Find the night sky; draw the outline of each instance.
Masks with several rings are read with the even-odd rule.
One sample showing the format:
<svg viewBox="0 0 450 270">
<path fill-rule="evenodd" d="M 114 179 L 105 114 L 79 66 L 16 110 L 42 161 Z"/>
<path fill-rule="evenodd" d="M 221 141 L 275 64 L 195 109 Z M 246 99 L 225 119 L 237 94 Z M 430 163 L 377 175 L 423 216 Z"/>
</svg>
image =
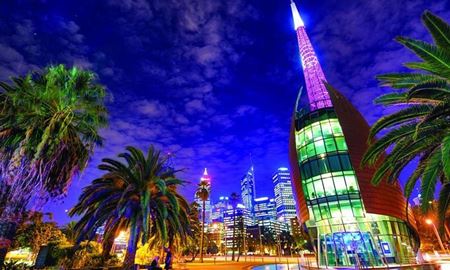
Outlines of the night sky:
<svg viewBox="0 0 450 270">
<path fill-rule="evenodd" d="M 129 144 L 146 150 L 151 143 L 166 153 L 171 152 L 176 155 L 172 160 L 176 168 L 186 168 L 178 177 L 192 182 L 180 190 L 190 201 L 205 166 L 212 177 L 212 199 L 240 191 L 239 181 L 249 167 L 251 154 L 255 168 L 257 196 L 273 196 L 271 175 L 278 167 L 287 166 L 288 136 L 291 115 L 297 92 L 303 81 L 296 39 L 288 0 L 230 0 L 224 1 L 202 0 L 171 0 L 43 1 L 0 1 L 0 80 L 41 68 L 49 64 L 75 65 L 93 70 L 111 94 L 108 106 L 110 113 L 110 127 L 102 131 L 106 146 L 97 149 L 88 169 L 74 181 L 65 199 L 48 204 L 43 210 L 53 212 L 60 225 L 70 220 L 64 211 L 75 203 L 83 187 L 102 174 L 96 168 L 102 157 L 113 157 Z M 421 13 L 427 8 L 450 22 L 450 2 L 443 0 L 332 0 L 322 1 L 304 0 L 296 1 L 328 81 L 350 99 L 371 124 L 378 118 L 389 111 L 382 107 L 373 105 L 373 99 L 389 89 L 377 87 L 376 74 L 402 70 L 401 63 L 414 60 L 414 56 L 392 40 L 398 35 L 430 40 L 420 20 Z"/>
</svg>

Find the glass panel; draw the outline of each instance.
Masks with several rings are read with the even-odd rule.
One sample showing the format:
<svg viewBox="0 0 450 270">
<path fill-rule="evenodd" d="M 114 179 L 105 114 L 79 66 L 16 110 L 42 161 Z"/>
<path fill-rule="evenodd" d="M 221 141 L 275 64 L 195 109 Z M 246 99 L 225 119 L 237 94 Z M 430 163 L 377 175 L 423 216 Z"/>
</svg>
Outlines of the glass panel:
<svg viewBox="0 0 450 270">
<path fill-rule="evenodd" d="M 319 166 L 320 174 L 323 174 L 328 172 L 328 168 L 327 163 L 325 159 L 318 159 L 317 161 Z"/>
<path fill-rule="evenodd" d="M 316 149 L 316 153 L 317 155 L 321 154 L 326 153 L 325 148 L 324 142 L 323 140 L 319 140 L 314 143 Z"/>
<path fill-rule="evenodd" d="M 316 206 L 311 207 L 313 208 L 313 211 L 315 220 L 322 220 L 321 214 L 320 213 L 319 208 L 320 207 Z"/>
<path fill-rule="evenodd" d="M 301 132 L 297 132 L 296 137 L 296 145 L 299 146 L 303 145 L 305 142 L 304 137 L 304 133 L 302 130 Z"/>
<path fill-rule="evenodd" d="M 345 200 L 344 201 L 340 201 L 342 214 L 342 217 L 349 217 L 353 216 L 353 212 L 349 201 Z"/>
<path fill-rule="evenodd" d="M 307 185 L 306 183 L 306 188 L 307 190 L 306 195 L 307 199 L 313 199 L 315 198 L 315 194 L 314 190 L 313 185 L 312 183 L 308 183 Z"/>
<path fill-rule="evenodd" d="M 329 205 L 332 217 L 335 218 L 340 218 L 342 217 L 339 207 L 338 202 L 330 202 Z"/>
<path fill-rule="evenodd" d="M 330 121 L 321 121 L 321 125 L 323 137 L 328 137 L 332 135 L 332 131 L 331 126 L 329 122 Z"/>
<path fill-rule="evenodd" d="M 312 129 L 313 137 L 316 138 L 321 137 L 322 135 L 319 123 L 316 123 L 312 125 Z"/>
<path fill-rule="evenodd" d="M 311 143 L 306 146 L 306 150 L 307 154 L 306 153 L 306 158 L 309 158 L 315 156 L 316 154 L 315 155 L 314 143 Z"/>
<path fill-rule="evenodd" d="M 340 125 L 338 121 L 335 119 L 331 120 L 330 119 L 331 126 L 333 133 L 333 134 L 337 135 L 341 135 L 342 134 L 342 130 Z"/>
<path fill-rule="evenodd" d="M 331 218 L 331 215 L 330 210 L 327 205 L 328 204 L 322 204 L 320 207 L 321 212 L 322 216 L 322 218 Z"/>
<path fill-rule="evenodd" d="M 342 177 L 334 177 L 334 183 L 336 187 L 337 194 L 347 194 L 347 189 L 346 184 L 344 178 L 344 177 L 340 176 Z"/>
<path fill-rule="evenodd" d="M 347 150 L 347 147 L 344 137 L 338 137 L 334 138 L 336 139 L 337 148 L 339 151 L 343 151 Z"/>
<path fill-rule="evenodd" d="M 349 193 L 353 193 L 357 191 L 358 190 L 358 186 L 357 185 L 355 176 L 345 176 L 345 181 L 346 181 Z"/>
<path fill-rule="evenodd" d="M 307 158 L 307 154 L 306 147 L 302 147 L 300 150 L 300 161 L 302 161 L 306 159 Z"/>
<path fill-rule="evenodd" d="M 327 178 L 322 181 L 324 186 L 325 194 L 327 196 L 329 196 L 336 195 L 335 188 L 333 183 L 333 179 L 331 178 Z"/>
<path fill-rule="evenodd" d="M 305 141 L 307 142 L 311 140 L 312 140 L 313 136 L 312 137 L 312 132 L 311 127 L 306 127 L 305 130 Z"/>
<path fill-rule="evenodd" d="M 324 191 L 323 187 L 322 182 L 320 179 L 319 181 L 315 181 L 314 183 L 314 187 L 316 192 L 316 196 L 319 198 L 324 196 Z"/>
<path fill-rule="evenodd" d="M 329 139 L 325 139 L 326 151 L 329 152 L 333 152 L 337 150 L 337 148 L 335 142 L 333 138 L 327 138 Z"/>
<path fill-rule="evenodd" d="M 343 170 L 352 170 L 352 168 L 349 157 L 348 155 L 340 155 L 342 166 Z"/>
<path fill-rule="evenodd" d="M 332 155 L 334 156 L 330 156 L 329 155 L 328 160 L 330 164 L 330 167 L 331 171 L 340 171 L 341 169 L 340 162 L 339 164 L 339 159 L 337 155 Z"/>
<path fill-rule="evenodd" d="M 354 200 L 352 201 L 353 209 L 355 217 L 362 217 L 364 216 L 363 213 L 362 205 L 360 200 Z"/>
<path fill-rule="evenodd" d="M 320 172 L 317 162 L 317 160 L 314 160 L 310 162 L 311 168 L 311 172 L 312 176 L 315 176 L 320 174 Z"/>
</svg>

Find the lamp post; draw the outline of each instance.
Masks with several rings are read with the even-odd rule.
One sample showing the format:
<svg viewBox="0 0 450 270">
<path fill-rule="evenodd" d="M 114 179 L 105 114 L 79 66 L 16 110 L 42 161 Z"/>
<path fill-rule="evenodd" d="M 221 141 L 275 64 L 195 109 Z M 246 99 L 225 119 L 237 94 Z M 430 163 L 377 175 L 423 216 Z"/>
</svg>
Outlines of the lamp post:
<svg viewBox="0 0 450 270">
<path fill-rule="evenodd" d="M 444 250 L 442 251 L 446 252 L 446 250 L 443 244 L 440 236 L 434 224 L 431 219 L 427 219 L 425 220 L 426 224 L 431 225 L 436 236 L 438 240 L 441 250 Z"/>
</svg>

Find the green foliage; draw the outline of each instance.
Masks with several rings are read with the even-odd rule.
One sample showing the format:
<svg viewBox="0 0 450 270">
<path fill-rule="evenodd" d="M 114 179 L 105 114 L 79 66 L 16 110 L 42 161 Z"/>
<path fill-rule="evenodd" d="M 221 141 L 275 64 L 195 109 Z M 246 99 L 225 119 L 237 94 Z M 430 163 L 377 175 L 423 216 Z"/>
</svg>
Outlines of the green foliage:
<svg viewBox="0 0 450 270">
<path fill-rule="evenodd" d="M 386 106 L 403 105 L 400 110 L 392 114 L 381 118 L 373 125 L 369 138 L 369 148 L 362 161 L 363 165 L 381 164 L 371 181 L 376 184 L 385 179 L 390 182 L 395 182 L 403 169 L 412 162 L 418 160 L 418 164 L 415 170 L 408 179 L 405 188 L 405 194 L 408 198 L 420 179 L 420 191 L 423 202 L 421 208 L 423 212 L 427 212 L 439 182 L 443 185 L 439 200 L 440 210 L 439 218 L 443 221 L 448 205 L 448 184 L 450 180 L 450 44 L 450 26 L 441 19 L 427 10 L 421 18 L 434 40 L 434 45 L 425 42 L 404 37 L 400 37 L 396 40 L 413 52 L 420 58 L 422 62 L 408 63 L 404 65 L 416 71 L 409 73 L 394 73 L 377 76 L 382 85 L 397 89 L 396 92 L 386 94 L 378 98 L 375 102 Z M 377 134 L 381 135 L 378 140 L 374 140 Z"/>
<path fill-rule="evenodd" d="M 30 73 L 23 77 L 11 77 L 12 83 L 0 82 L 0 155 L 1 159 L 0 198 L 7 194 L 8 199 L 6 215 L 10 216 L 22 212 L 32 197 L 45 200 L 59 196 L 65 193 L 74 175 L 85 168 L 90 155 L 96 145 L 102 145 L 102 139 L 98 133 L 99 129 L 106 126 L 107 113 L 104 104 L 106 93 L 104 87 L 98 84 L 95 73 L 74 67 L 69 69 L 62 65 L 48 67 L 40 73 Z"/>
<path fill-rule="evenodd" d="M 66 238 L 62 232 L 57 226 L 55 222 L 45 222 L 43 219 L 43 214 L 38 212 L 33 212 L 29 217 L 19 228 L 16 235 L 15 243 L 18 247 L 23 248 L 29 247 L 34 255 L 36 257 L 41 246 L 48 245 L 57 245 L 66 243 Z"/>
<path fill-rule="evenodd" d="M 2 268 L 2 269 L 7 270 L 25 270 L 32 269 L 34 268 L 24 263 L 21 263 L 17 261 L 8 261 L 6 262 L 5 262 Z"/>
<path fill-rule="evenodd" d="M 125 152 L 118 155 L 124 162 L 107 158 L 103 159 L 103 163 L 98 168 L 107 172 L 104 175 L 94 180 L 91 184 L 84 188 L 78 202 L 70 211 L 70 216 L 81 215 L 80 219 L 75 226 L 78 242 L 84 239 L 93 239 L 97 230 L 100 226 L 105 225 L 104 239 L 108 239 L 112 236 L 116 235 L 119 229 L 127 230 L 129 234 L 127 253 L 125 259 L 125 268 L 129 268 L 133 264 L 139 239 L 142 244 L 150 243 L 150 248 L 155 245 L 162 246 L 176 242 L 185 243 L 190 232 L 189 221 L 189 206 L 186 200 L 176 192 L 176 187 L 184 183 L 183 181 L 175 178 L 173 169 L 166 167 L 167 157 L 163 157 L 152 145 L 146 155 L 138 149 L 129 146 Z"/>
</svg>

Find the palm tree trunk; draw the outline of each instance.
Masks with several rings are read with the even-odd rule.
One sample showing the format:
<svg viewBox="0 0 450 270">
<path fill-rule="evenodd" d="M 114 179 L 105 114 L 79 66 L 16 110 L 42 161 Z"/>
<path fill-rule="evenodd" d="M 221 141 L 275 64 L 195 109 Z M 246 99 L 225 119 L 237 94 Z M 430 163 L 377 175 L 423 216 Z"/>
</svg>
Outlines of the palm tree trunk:
<svg viewBox="0 0 450 270">
<path fill-rule="evenodd" d="M 233 212 L 233 231 L 232 248 L 232 261 L 236 260 L 235 259 L 235 238 L 236 222 L 236 210 L 234 207 Z"/>
<path fill-rule="evenodd" d="M 139 228 L 138 228 L 135 220 L 133 220 L 130 227 L 130 234 L 128 242 L 127 251 L 124 259 L 123 268 L 121 269 L 128 270 L 134 270 L 135 268 L 135 259 L 139 234 Z"/>
<path fill-rule="evenodd" d="M 114 234 L 110 234 L 108 238 L 104 239 L 103 238 L 102 249 L 102 258 L 103 262 L 105 262 L 109 259 L 113 245 L 114 245 Z"/>
<path fill-rule="evenodd" d="M 205 200 L 202 200 L 202 227 L 201 234 L 200 251 L 200 262 L 203 263 L 203 251 L 204 239 L 204 235 L 205 217 Z"/>
</svg>

